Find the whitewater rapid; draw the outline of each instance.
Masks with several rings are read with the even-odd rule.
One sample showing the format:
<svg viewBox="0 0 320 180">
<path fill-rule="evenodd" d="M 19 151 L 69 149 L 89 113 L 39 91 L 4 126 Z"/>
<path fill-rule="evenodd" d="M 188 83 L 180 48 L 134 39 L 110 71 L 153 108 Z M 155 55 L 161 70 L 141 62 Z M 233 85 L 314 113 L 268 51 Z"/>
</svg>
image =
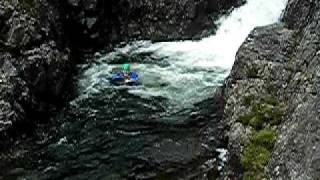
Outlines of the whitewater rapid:
<svg viewBox="0 0 320 180">
<path fill-rule="evenodd" d="M 88 69 L 83 74 L 80 78 L 80 94 L 87 95 L 91 93 L 98 93 L 102 86 L 109 88 L 108 82 L 101 80 L 101 77 L 110 77 L 112 71 L 115 67 L 119 66 L 116 62 L 121 58 L 123 62 L 127 60 L 132 63 L 132 68 L 139 73 L 142 86 L 129 88 L 129 92 L 143 97 L 158 96 L 166 98 L 175 106 L 185 107 L 205 99 L 213 94 L 215 88 L 223 83 L 223 80 L 227 77 L 234 62 L 236 53 L 238 49 L 247 37 L 251 30 L 258 26 L 262 26 L 274 23 L 278 21 L 288 0 L 247 0 L 246 4 L 236 9 L 229 15 L 221 17 L 216 23 L 218 27 L 216 34 L 198 41 L 159 42 L 155 43 L 148 41 L 141 41 L 133 42 L 104 55 L 100 58 Z"/>
</svg>

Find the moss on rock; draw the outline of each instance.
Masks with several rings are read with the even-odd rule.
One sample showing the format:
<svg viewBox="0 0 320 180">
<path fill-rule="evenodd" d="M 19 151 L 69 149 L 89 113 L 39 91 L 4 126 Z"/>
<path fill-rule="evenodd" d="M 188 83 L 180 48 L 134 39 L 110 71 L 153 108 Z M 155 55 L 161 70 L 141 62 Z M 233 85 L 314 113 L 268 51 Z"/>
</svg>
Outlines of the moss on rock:
<svg viewBox="0 0 320 180">
<path fill-rule="evenodd" d="M 242 166 L 243 169 L 245 170 L 244 177 L 245 180 L 257 179 L 261 179 L 267 176 L 264 173 L 264 167 L 268 164 L 271 154 L 273 148 L 276 140 L 276 136 L 277 136 L 275 131 L 267 129 L 263 129 L 263 130 L 253 134 L 251 138 L 250 142 L 245 148 L 240 162 Z"/>
<path fill-rule="evenodd" d="M 241 159 L 241 164 L 244 170 L 249 172 L 253 172 L 257 174 L 259 173 L 263 173 L 263 168 L 264 170 L 265 165 L 267 165 L 269 159 L 271 154 L 269 150 L 262 146 L 256 145 L 252 143 L 249 143 L 251 144 L 247 146 L 244 151 L 243 156 Z"/>
<path fill-rule="evenodd" d="M 285 106 L 277 100 L 275 96 L 270 96 L 270 95 L 261 99 L 260 101 L 256 102 L 250 102 L 254 100 L 254 98 L 249 96 L 247 97 L 249 98 L 245 98 L 244 101 L 247 105 L 251 104 L 251 112 L 247 114 L 245 114 L 239 117 L 239 122 L 240 122 L 245 125 L 249 125 L 254 128 L 254 129 L 259 130 L 269 125 L 279 125 L 281 122 L 285 110 Z"/>
<path fill-rule="evenodd" d="M 246 96 L 244 99 L 244 103 L 251 108 L 250 112 L 239 117 L 239 122 L 246 126 L 250 126 L 254 129 L 254 133 L 251 135 L 250 140 L 244 149 L 242 156 L 240 160 L 241 165 L 244 171 L 244 180 L 258 179 L 262 179 L 266 177 L 264 170 L 265 167 L 268 163 L 277 138 L 277 134 L 274 130 L 270 129 L 271 126 L 275 126 L 280 124 L 284 115 L 285 109 L 284 104 L 279 102 L 279 101 L 276 97 L 272 95 L 268 95 L 256 101 L 253 96 Z"/>
<path fill-rule="evenodd" d="M 274 130 L 266 129 L 264 129 L 256 133 L 252 136 L 251 141 L 252 143 L 258 146 L 262 146 L 268 149 L 268 150 L 272 150 L 276 141 L 277 134 L 276 133 Z"/>
</svg>

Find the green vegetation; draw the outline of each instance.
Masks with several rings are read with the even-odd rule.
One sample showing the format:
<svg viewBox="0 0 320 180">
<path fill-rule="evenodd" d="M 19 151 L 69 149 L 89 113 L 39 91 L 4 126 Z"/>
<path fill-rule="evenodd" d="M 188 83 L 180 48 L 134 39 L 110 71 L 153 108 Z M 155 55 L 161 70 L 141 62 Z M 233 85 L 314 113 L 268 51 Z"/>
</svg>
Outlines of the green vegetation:
<svg viewBox="0 0 320 180">
<path fill-rule="evenodd" d="M 265 176 L 264 172 L 264 168 L 267 164 L 269 161 L 271 154 L 271 152 L 274 146 L 276 139 L 277 136 L 275 131 L 268 129 L 264 129 L 256 133 L 254 133 L 250 139 L 250 143 L 245 147 L 243 155 L 240 162 L 244 170 L 245 170 L 244 177 L 245 180 L 256 179 L 261 179 Z"/>
<path fill-rule="evenodd" d="M 246 106 L 252 108 L 250 112 L 244 115 L 239 117 L 239 120 L 243 125 L 250 126 L 254 129 L 254 133 L 251 135 L 250 140 L 246 146 L 243 153 L 240 161 L 241 165 L 244 170 L 244 180 L 262 179 L 266 177 L 264 173 L 264 168 L 268 163 L 277 137 L 277 133 L 270 128 L 273 126 L 279 125 L 284 115 L 285 108 L 284 104 L 279 102 L 275 96 L 271 95 L 264 97 L 259 100 L 255 101 L 255 97 L 251 95 L 244 97 L 244 103 Z"/>
<path fill-rule="evenodd" d="M 252 143 L 258 146 L 262 146 L 268 149 L 268 150 L 272 150 L 276 141 L 276 132 L 274 130 L 268 129 L 264 129 L 254 134 L 251 139 Z"/>
<path fill-rule="evenodd" d="M 255 177 L 256 178 L 260 177 L 264 177 L 264 168 L 267 164 L 270 158 L 271 153 L 270 152 L 270 151 L 265 148 L 261 146 L 250 145 L 245 148 L 243 156 L 241 159 L 241 164 L 245 171 L 245 174 L 250 174 L 251 177 Z"/>
<path fill-rule="evenodd" d="M 249 96 L 245 97 L 244 100 L 245 105 L 248 106 L 250 105 L 252 109 L 250 113 L 243 115 L 239 117 L 239 121 L 243 124 L 252 126 L 254 129 L 259 130 L 269 125 L 279 125 L 281 122 L 281 120 L 285 110 L 284 105 L 279 103 L 277 99 L 273 96 L 269 95 L 257 103 L 258 102 L 253 102 L 254 98 Z"/>
</svg>

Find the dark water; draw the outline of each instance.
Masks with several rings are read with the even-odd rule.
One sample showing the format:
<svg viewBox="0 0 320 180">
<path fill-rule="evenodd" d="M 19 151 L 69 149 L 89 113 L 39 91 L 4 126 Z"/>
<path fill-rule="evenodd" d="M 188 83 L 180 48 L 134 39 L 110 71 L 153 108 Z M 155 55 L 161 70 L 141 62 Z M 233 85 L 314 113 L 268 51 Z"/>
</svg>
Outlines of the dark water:
<svg viewBox="0 0 320 180">
<path fill-rule="evenodd" d="M 145 99 L 128 93 L 126 89 L 110 89 L 92 95 L 69 105 L 57 119 L 59 123 L 56 134 L 50 141 L 49 145 L 38 152 L 40 161 L 36 163 L 36 169 L 30 169 L 27 174 L 26 179 L 208 179 L 207 177 L 214 177 L 211 173 L 216 173 L 219 164 L 217 148 L 223 146 L 223 140 L 222 136 L 224 127 L 219 121 L 219 117 L 216 113 L 221 104 L 213 99 L 201 102 L 190 109 L 186 109 L 171 114 L 165 111 L 167 100 L 162 98 L 155 98 Z"/>
<path fill-rule="evenodd" d="M 89 59 L 89 63 L 79 66 L 80 74 L 74 79 L 78 90 L 76 96 L 52 121 L 50 132 L 39 134 L 40 140 L 30 140 L 31 147 L 24 152 L 22 158 L 18 158 L 14 169 L 7 174 L 5 179 L 48 180 L 64 179 L 68 180 L 89 179 L 210 179 L 219 174 L 219 170 L 223 164 L 220 151 L 224 146 L 224 133 L 225 127 L 221 120 L 223 101 L 215 96 L 215 91 L 228 71 L 215 66 L 209 67 L 193 66 L 190 62 L 170 56 L 164 56 L 151 51 L 146 53 L 139 50 L 152 45 L 148 42 L 137 42 L 96 58 Z M 140 86 L 113 86 L 106 79 L 111 76 L 115 68 L 119 67 L 119 62 L 128 61 L 132 62 L 132 68 L 140 74 Z"/>
</svg>

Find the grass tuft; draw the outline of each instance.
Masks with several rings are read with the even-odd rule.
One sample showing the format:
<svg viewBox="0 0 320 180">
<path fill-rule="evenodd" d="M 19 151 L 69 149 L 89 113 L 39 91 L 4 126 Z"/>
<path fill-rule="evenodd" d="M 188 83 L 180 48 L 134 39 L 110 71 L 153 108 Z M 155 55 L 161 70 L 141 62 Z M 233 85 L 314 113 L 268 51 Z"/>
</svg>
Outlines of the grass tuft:
<svg viewBox="0 0 320 180">
<path fill-rule="evenodd" d="M 251 135 L 250 140 L 243 152 L 242 156 L 240 160 L 241 165 L 244 171 L 244 175 L 243 179 L 247 180 L 258 179 L 262 179 L 266 177 L 264 172 L 264 168 L 268 163 L 277 138 L 277 133 L 273 130 L 270 129 L 270 126 L 275 126 L 280 124 L 283 118 L 285 111 L 285 107 L 283 103 L 280 103 L 276 97 L 271 95 L 259 99 L 256 102 L 254 96 L 248 96 L 244 97 L 244 104 L 248 107 L 252 107 L 250 112 L 239 117 L 239 122 L 246 126 L 251 126 L 255 132 Z"/>
<path fill-rule="evenodd" d="M 272 150 L 276 141 L 277 136 L 275 131 L 273 130 L 268 129 L 264 129 L 256 133 L 252 136 L 251 141 L 252 143 L 258 146 L 262 146 L 269 150 Z"/>
<path fill-rule="evenodd" d="M 249 125 L 253 127 L 254 129 L 259 130 L 267 126 L 268 125 L 278 125 L 281 123 L 285 110 L 284 105 L 279 102 L 274 96 L 268 96 L 264 98 L 263 98 L 258 102 L 253 102 L 255 98 L 247 96 L 249 97 L 245 97 L 244 102 L 247 105 L 251 104 L 251 112 L 247 114 L 245 114 L 239 117 L 239 122 L 240 122 L 245 125 Z"/>
<path fill-rule="evenodd" d="M 245 180 L 257 179 L 261 179 L 265 177 L 264 171 L 264 167 L 268 164 L 271 154 L 271 152 L 274 147 L 275 142 L 276 140 L 276 136 L 277 136 L 275 131 L 266 129 L 264 129 L 252 135 L 250 143 L 245 147 L 243 155 L 240 162 L 243 169 L 245 170 L 244 177 Z"/>
</svg>

